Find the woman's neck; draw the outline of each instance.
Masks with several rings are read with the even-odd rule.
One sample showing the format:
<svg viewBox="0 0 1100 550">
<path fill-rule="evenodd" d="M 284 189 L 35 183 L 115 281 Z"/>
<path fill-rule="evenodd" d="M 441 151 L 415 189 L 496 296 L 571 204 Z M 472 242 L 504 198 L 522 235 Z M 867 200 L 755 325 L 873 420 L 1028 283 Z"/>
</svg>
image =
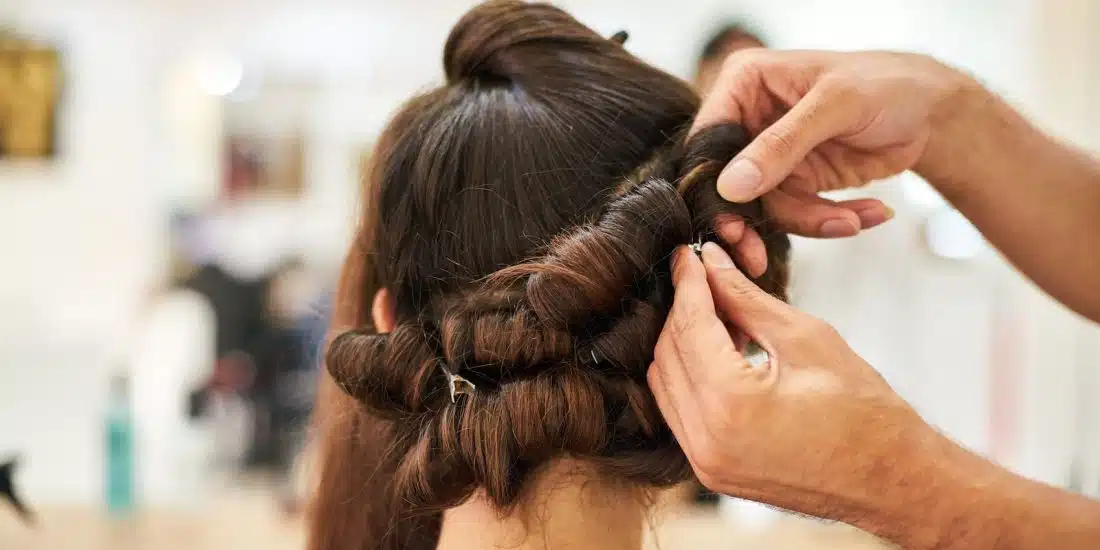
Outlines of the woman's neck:
<svg viewBox="0 0 1100 550">
<path fill-rule="evenodd" d="M 487 550 L 501 548 L 513 550 L 546 550 L 566 548 L 573 550 L 639 550 L 642 545 L 646 514 L 646 507 L 637 490 L 610 486 L 597 480 L 590 468 L 572 461 L 561 460 L 535 478 L 534 485 L 526 489 L 527 498 L 509 514 L 502 515 L 487 501 L 482 493 L 477 493 L 466 503 L 445 512 L 438 550 Z"/>
</svg>

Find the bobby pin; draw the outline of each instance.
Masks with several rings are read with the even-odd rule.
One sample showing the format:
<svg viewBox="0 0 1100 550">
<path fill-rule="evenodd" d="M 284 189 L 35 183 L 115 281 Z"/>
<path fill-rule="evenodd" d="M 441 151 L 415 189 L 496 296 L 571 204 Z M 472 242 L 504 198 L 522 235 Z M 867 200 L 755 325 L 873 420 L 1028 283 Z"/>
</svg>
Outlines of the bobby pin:
<svg viewBox="0 0 1100 550">
<path fill-rule="evenodd" d="M 701 256 L 702 252 L 703 244 L 703 239 L 701 234 L 697 237 L 697 241 L 692 243 L 687 246 L 693 250 L 696 254 Z"/>
<path fill-rule="evenodd" d="M 476 389 L 475 385 L 460 375 L 452 373 L 446 366 L 442 367 L 447 378 L 451 402 L 455 404 L 457 395 L 472 394 Z"/>
</svg>

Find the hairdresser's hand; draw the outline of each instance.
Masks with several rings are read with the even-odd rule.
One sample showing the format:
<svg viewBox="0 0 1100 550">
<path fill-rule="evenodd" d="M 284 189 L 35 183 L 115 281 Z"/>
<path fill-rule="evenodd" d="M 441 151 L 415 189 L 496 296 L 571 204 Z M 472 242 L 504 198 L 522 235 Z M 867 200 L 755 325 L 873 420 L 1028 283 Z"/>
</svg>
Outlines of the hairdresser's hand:
<svg viewBox="0 0 1100 550">
<path fill-rule="evenodd" d="M 937 435 L 831 327 L 762 292 L 735 267 L 718 246 L 707 242 L 703 254 L 706 264 L 687 249 L 678 250 L 674 265 L 675 303 L 657 345 L 647 379 L 661 410 L 703 484 L 715 491 L 756 500 L 821 517 L 851 521 L 847 514 L 871 514 L 869 495 L 884 498 L 899 480 L 896 472 L 913 472 L 904 464 L 924 441 L 937 440 Z M 745 334 L 769 353 L 770 362 L 752 367 L 738 350 Z M 839 502 L 859 509 L 836 510 Z"/>
<path fill-rule="evenodd" d="M 740 272 L 718 245 L 705 244 L 702 262 L 686 248 L 677 251 L 673 276 L 676 292 L 673 307 L 657 345 L 648 378 L 659 407 L 702 483 L 713 490 L 855 525 L 906 548 L 1008 548 L 1026 550 L 1051 548 L 1092 549 L 1100 547 L 1100 502 L 1027 479 L 962 448 L 930 427 L 827 325 L 762 292 Z M 759 343 L 771 357 L 766 364 L 752 367 L 738 351 L 746 336 Z"/>
<path fill-rule="evenodd" d="M 745 126 L 756 139 L 734 159 L 718 179 L 719 193 L 729 201 L 744 202 L 763 196 L 766 209 L 791 233 L 814 237 L 846 237 L 889 220 L 893 212 L 877 200 L 833 202 L 817 196 L 819 192 L 860 186 L 913 168 L 924 152 L 940 106 L 964 81 L 960 74 L 930 58 L 918 55 L 881 52 L 846 53 L 749 49 L 729 56 L 712 90 L 707 95 L 694 124 L 695 129 L 723 122 L 736 122 Z M 739 248 L 739 256 L 756 254 Z"/>
</svg>

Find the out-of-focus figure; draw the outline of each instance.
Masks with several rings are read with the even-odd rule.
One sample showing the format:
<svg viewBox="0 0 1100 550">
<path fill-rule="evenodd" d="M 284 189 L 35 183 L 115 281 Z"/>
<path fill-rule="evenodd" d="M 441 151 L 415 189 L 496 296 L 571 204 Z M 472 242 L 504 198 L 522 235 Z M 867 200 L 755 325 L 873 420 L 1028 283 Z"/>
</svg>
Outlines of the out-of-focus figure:
<svg viewBox="0 0 1100 550">
<path fill-rule="evenodd" d="M 293 244 L 271 244 L 286 241 L 272 234 L 285 228 L 285 204 L 268 197 L 251 197 L 245 193 L 209 211 L 178 216 L 174 230 L 179 259 L 173 273 L 177 278 L 176 288 L 192 292 L 210 307 L 215 338 L 208 370 L 198 381 L 189 383 L 188 416 L 213 436 L 214 460 L 231 479 L 244 474 L 274 481 L 280 506 L 291 515 L 297 513 L 302 492 L 295 481 L 296 465 L 306 443 L 307 427 L 314 403 L 319 349 L 327 329 L 327 308 L 317 306 L 324 297 L 315 281 L 316 267 L 300 259 Z"/>
<path fill-rule="evenodd" d="M 266 295 L 266 328 L 259 341 L 252 346 L 257 376 L 250 393 L 257 415 L 252 464 L 272 468 L 279 477 L 281 502 L 288 513 L 297 512 L 299 499 L 294 482 L 294 465 L 305 444 L 309 419 L 312 411 L 318 374 L 315 369 L 313 344 L 314 296 L 313 286 L 303 263 L 295 259 L 285 263 L 271 278 Z"/>
<path fill-rule="evenodd" d="M 698 92 L 703 96 L 709 90 L 718 74 L 722 64 L 728 55 L 743 49 L 767 46 L 759 34 L 740 23 L 729 23 L 712 35 L 704 45 L 700 53 L 693 82 Z"/>
</svg>

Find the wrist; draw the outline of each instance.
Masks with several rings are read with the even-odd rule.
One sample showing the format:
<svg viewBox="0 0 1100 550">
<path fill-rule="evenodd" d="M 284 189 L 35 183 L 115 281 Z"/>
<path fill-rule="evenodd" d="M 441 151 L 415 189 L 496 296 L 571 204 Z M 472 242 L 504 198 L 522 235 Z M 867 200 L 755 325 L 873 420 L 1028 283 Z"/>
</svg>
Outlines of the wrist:
<svg viewBox="0 0 1100 550">
<path fill-rule="evenodd" d="M 914 170 L 942 192 L 942 187 L 950 187 L 969 180 L 965 169 L 974 162 L 972 156 L 981 152 L 981 144 L 975 141 L 975 136 L 986 136 L 998 126 L 998 117 L 992 105 L 1000 101 L 971 76 L 937 62 L 938 66 L 931 71 L 938 83 L 939 93 L 930 113 L 928 142 Z"/>
<path fill-rule="evenodd" d="M 856 526 L 906 548 L 923 549 L 994 548 L 1002 531 L 999 525 L 990 524 L 996 518 L 1004 518 L 1003 514 L 989 510 L 999 502 L 997 496 L 1004 481 L 1001 468 L 957 444 L 927 425 L 923 431 L 902 444 L 897 456 L 888 464 L 894 471 L 877 508 L 864 517 L 852 522 Z M 974 521 L 974 513 L 980 513 L 983 521 Z"/>
</svg>

